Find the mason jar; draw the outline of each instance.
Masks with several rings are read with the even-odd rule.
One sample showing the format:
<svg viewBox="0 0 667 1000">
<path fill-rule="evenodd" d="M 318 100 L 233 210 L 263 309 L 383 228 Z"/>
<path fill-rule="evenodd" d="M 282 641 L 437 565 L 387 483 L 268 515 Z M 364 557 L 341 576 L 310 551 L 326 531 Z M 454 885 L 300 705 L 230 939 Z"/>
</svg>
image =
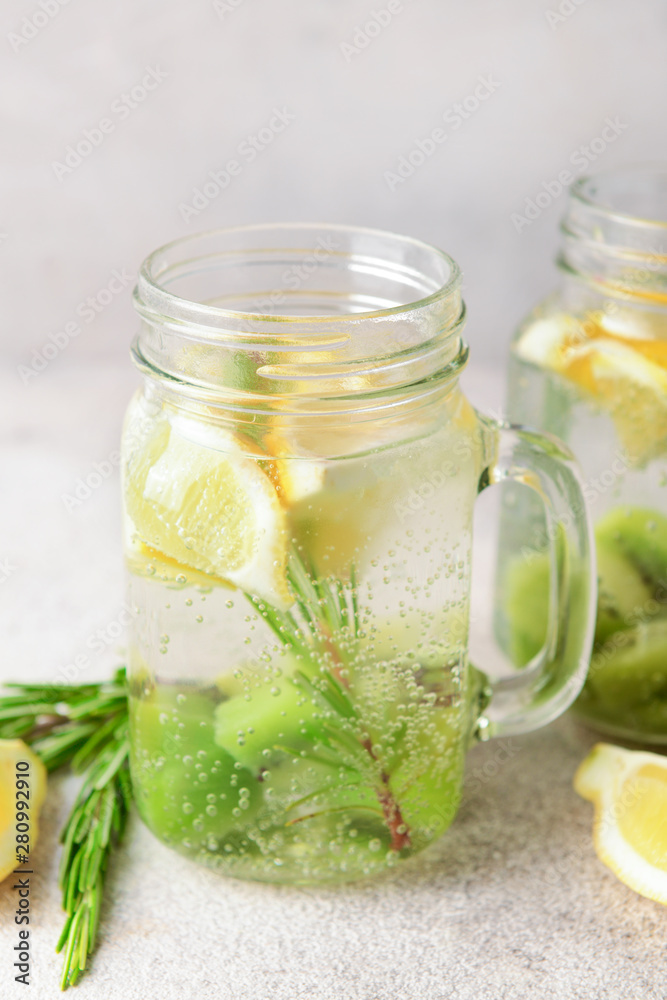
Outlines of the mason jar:
<svg viewBox="0 0 667 1000">
<path fill-rule="evenodd" d="M 589 656 L 595 600 L 587 515 L 569 451 L 554 439 L 500 426 L 475 412 L 458 387 L 468 352 L 461 335 L 464 317 L 459 269 L 448 256 L 417 241 L 363 229 L 295 225 L 239 228 L 183 239 L 157 251 L 142 266 L 135 298 L 142 325 L 132 353 L 144 383 L 129 406 L 123 440 L 125 543 L 133 618 L 130 652 L 132 772 L 138 807 L 145 822 L 166 844 L 218 870 L 240 877 L 291 882 L 351 879 L 383 870 L 433 842 L 451 822 L 459 802 L 464 755 L 472 741 L 542 726 L 568 707 L 581 685 Z M 548 644 L 520 676 L 495 680 L 468 664 L 472 505 L 480 489 L 505 478 L 530 483 L 545 505 L 548 523 L 567 523 L 551 553 L 554 582 Z"/>
<path fill-rule="evenodd" d="M 580 716 L 611 736 L 649 743 L 667 742 L 667 166 L 638 166 L 606 172 L 579 180 L 572 188 L 563 224 L 560 257 L 561 286 L 520 325 L 511 348 L 508 399 L 509 418 L 558 435 L 572 447 L 583 469 L 585 501 L 595 523 L 599 593 L 594 648 L 586 683 L 575 707 Z M 498 631 L 516 663 L 527 662 L 543 645 L 548 605 L 548 559 L 539 553 L 546 536 L 540 507 L 521 491 L 512 491 L 505 501 L 498 589 Z"/>
</svg>

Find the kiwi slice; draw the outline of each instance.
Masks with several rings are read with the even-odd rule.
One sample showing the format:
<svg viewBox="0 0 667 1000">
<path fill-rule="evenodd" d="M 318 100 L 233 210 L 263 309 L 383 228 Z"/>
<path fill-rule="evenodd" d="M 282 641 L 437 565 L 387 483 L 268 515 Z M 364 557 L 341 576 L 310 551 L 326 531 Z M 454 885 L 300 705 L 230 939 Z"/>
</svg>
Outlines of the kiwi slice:
<svg viewBox="0 0 667 1000">
<path fill-rule="evenodd" d="M 597 524 L 595 533 L 598 545 L 604 545 L 610 550 L 614 548 L 634 566 L 653 593 L 660 587 L 667 588 L 667 517 L 659 512 L 651 509 L 636 507 L 619 507 L 611 511 Z"/>
<path fill-rule="evenodd" d="M 667 518 L 654 511 L 635 508 L 618 508 L 604 517 L 596 527 L 596 543 L 598 567 L 598 602 L 595 645 L 605 644 L 613 634 L 654 617 L 667 615 Z M 549 594 L 549 557 L 539 553 L 527 559 L 517 560 L 511 567 L 507 577 L 507 611 L 511 626 L 511 654 L 515 663 L 521 667 L 538 653 L 545 641 Z M 660 602 L 661 586 L 665 587 L 664 599 Z"/>
<path fill-rule="evenodd" d="M 287 826 L 315 819 L 331 811 L 359 813 L 353 823 L 359 831 L 366 822 L 371 824 L 372 836 L 386 839 L 388 835 L 378 791 L 384 789 L 378 762 L 369 751 L 355 725 L 355 719 L 341 707 L 340 714 L 318 689 L 322 682 L 311 681 L 305 673 L 295 676 L 284 673 L 275 683 L 257 683 L 244 695 L 231 697 L 215 708 L 215 737 L 217 744 L 255 775 L 265 790 L 265 806 Z"/>
<path fill-rule="evenodd" d="M 586 683 L 586 689 L 599 705 L 615 718 L 623 718 L 637 706 L 646 705 L 658 700 L 667 702 L 667 621 L 658 619 L 631 630 L 616 633 L 594 654 Z"/>
<path fill-rule="evenodd" d="M 163 685 L 154 689 L 147 698 L 131 698 L 130 717 L 133 736 L 132 768 L 137 804 L 143 819 L 155 833 L 178 850 L 190 853 L 194 847 L 211 850 L 213 842 L 225 837 L 239 825 L 239 818 L 233 814 L 241 809 L 244 823 L 255 813 L 262 800 L 262 787 L 248 770 L 238 770 L 234 757 L 217 745 L 214 739 L 214 698 L 189 685 Z"/>
<path fill-rule="evenodd" d="M 218 705 L 215 711 L 215 739 L 217 744 L 242 764 L 258 774 L 284 756 L 297 756 L 303 751 L 311 751 L 318 745 L 327 743 L 325 725 L 322 710 L 309 695 L 305 685 L 301 685 L 293 676 L 283 676 L 273 684 L 265 683 L 252 688 L 250 694 L 230 698 Z"/>
<path fill-rule="evenodd" d="M 602 704 L 585 688 L 574 706 L 574 710 L 583 720 L 605 732 L 628 739 L 641 739 L 662 743 L 667 742 L 667 699 L 655 699 L 651 702 L 632 706 L 620 705 L 614 708 Z"/>
<path fill-rule="evenodd" d="M 595 638 L 596 645 L 603 644 L 616 632 L 630 627 L 638 609 L 646 609 L 653 592 L 645 582 L 638 568 L 620 552 L 616 543 L 612 541 L 603 533 L 596 541 L 598 577 L 598 602 Z"/>
</svg>

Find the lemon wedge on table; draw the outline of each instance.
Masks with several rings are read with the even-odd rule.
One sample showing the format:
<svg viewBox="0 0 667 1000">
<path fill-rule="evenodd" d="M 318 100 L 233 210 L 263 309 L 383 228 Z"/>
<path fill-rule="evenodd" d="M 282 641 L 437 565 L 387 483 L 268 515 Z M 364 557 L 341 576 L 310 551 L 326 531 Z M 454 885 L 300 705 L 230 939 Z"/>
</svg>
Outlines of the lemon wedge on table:
<svg viewBox="0 0 667 1000">
<path fill-rule="evenodd" d="M 528 327 L 516 345 L 517 354 L 525 361 L 560 374 L 580 388 L 611 416 L 620 442 L 632 464 L 642 466 L 667 451 L 667 343 L 659 340 L 618 336 L 603 326 L 600 318 L 593 314 L 588 318 L 581 320 L 565 315 L 539 320 Z"/>
<path fill-rule="evenodd" d="M 575 776 L 574 787 L 579 794 L 595 804 L 594 842 L 597 856 L 628 886 L 644 896 L 667 905 L 667 758 L 657 754 L 627 750 L 607 744 L 598 744 L 580 766 Z"/>
<path fill-rule="evenodd" d="M 17 740 L 0 740 L 0 882 L 18 867 L 17 850 L 22 844 L 17 843 L 17 811 L 22 811 L 28 814 L 30 828 L 28 832 L 30 853 L 34 850 L 38 834 L 37 820 L 46 793 L 47 777 L 46 769 L 41 761 L 23 741 Z M 17 789 L 17 780 L 24 778 L 28 784 L 28 788 Z M 16 768 L 18 762 L 27 762 L 29 766 L 28 770 Z M 23 803 L 25 808 L 21 809 Z"/>
<path fill-rule="evenodd" d="M 157 422 L 150 436 L 131 455 L 126 473 L 126 498 L 131 552 L 162 563 L 161 569 L 178 582 L 231 584 L 261 598 L 278 608 L 289 608 L 293 602 L 286 579 L 288 535 L 285 514 L 272 481 L 238 438 L 221 428 L 184 418 L 173 419 L 171 423 L 165 418 Z"/>
</svg>

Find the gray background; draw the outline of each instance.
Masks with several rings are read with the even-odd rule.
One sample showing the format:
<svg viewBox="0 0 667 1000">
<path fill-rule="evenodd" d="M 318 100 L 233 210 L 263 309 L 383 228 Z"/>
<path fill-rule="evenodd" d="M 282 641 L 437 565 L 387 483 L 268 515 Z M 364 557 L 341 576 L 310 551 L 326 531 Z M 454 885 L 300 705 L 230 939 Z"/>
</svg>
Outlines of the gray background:
<svg viewBox="0 0 667 1000">
<path fill-rule="evenodd" d="M 0 93 L 2 158 L 0 209 L 0 268 L 3 296 L 2 344 L 14 369 L 75 316 L 78 303 L 105 288 L 114 267 L 134 273 L 148 251 L 183 233 L 243 222 L 305 220 L 357 223 L 399 231 L 439 244 L 458 260 L 465 273 L 473 363 L 502 361 L 514 323 L 555 282 L 552 260 L 565 199 L 563 194 L 518 234 L 510 218 L 563 169 L 583 172 L 570 158 L 599 135 L 608 116 L 627 126 L 591 166 L 602 169 L 627 160 L 667 157 L 665 127 L 667 10 L 661 0 L 503 0 L 403 0 L 388 26 L 353 56 L 341 49 L 389 0 L 215 0 L 131 0 L 105 4 L 70 0 L 27 42 L 12 39 L 39 8 L 37 0 L 4 0 L 0 17 L 3 83 Z M 223 167 L 247 136 L 268 124 L 274 107 L 287 108 L 296 118 L 198 217 L 186 224 L 179 211 L 212 171 Z M 69 365 L 86 356 L 124 357 L 135 324 L 127 288 L 90 323 L 53 364 Z M 413 176 L 391 191 L 384 174 L 439 125 L 448 133 L 447 139 Z M 81 165 L 59 180 L 52 166 L 103 117 L 111 117 L 115 128 Z M 489 76 L 500 85 L 457 130 L 443 121 L 444 113 L 473 93 L 480 76 Z M 116 100 L 140 82 L 149 66 L 168 75 L 124 120 L 109 111 Z M 572 14 L 549 18 L 559 5 Z"/>
</svg>

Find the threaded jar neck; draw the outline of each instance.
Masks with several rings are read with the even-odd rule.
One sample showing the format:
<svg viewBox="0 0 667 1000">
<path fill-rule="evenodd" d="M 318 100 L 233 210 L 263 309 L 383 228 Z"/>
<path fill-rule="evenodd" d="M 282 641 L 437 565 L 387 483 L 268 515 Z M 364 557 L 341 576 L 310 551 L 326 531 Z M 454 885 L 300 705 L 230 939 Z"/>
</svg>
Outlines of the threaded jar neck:
<svg viewBox="0 0 667 1000">
<path fill-rule="evenodd" d="M 220 404 L 264 409 L 279 403 L 282 408 L 376 408 L 379 400 L 412 395 L 456 378 L 468 355 L 460 336 L 464 318 L 459 268 L 445 253 L 418 241 L 382 232 L 352 227 L 296 224 L 240 227 L 183 238 L 156 251 L 142 264 L 134 304 L 143 321 L 133 349 L 135 363 L 147 375 L 166 384 L 169 391 Z"/>
<path fill-rule="evenodd" d="M 612 170 L 580 179 L 571 188 L 568 208 L 561 227 L 564 239 L 558 261 L 559 267 L 569 276 L 584 282 L 606 297 L 638 302 L 656 309 L 667 309 L 667 164 L 656 164 Z"/>
</svg>

